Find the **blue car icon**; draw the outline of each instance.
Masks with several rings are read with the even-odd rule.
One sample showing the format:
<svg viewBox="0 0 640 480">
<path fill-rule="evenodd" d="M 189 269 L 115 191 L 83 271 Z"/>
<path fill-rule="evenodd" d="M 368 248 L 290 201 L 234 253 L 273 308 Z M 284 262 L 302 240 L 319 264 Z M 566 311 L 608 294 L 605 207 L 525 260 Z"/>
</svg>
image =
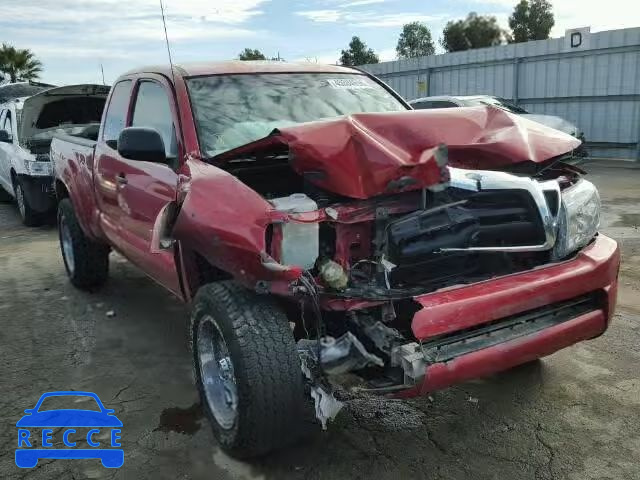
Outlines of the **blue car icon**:
<svg viewBox="0 0 640 480">
<path fill-rule="evenodd" d="M 65 391 L 43 393 L 33 409 L 25 409 L 26 414 L 15 424 L 18 428 L 18 448 L 15 452 L 15 464 L 21 468 L 31 468 L 36 466 L 39 459 L 100 459 L 105 468 L 118 468 L 122 466 L 124 461 L 124 450 L 115 447 L 120 447 L 120 428 L 124 425 L 114 414 L 114 410 L 105 408 L 98 396 L 91 392 Z M 96 401 L 100 411 L 86 409 L 57 409 L 40 411 L 43 401 L 49 397 L 90 397 Z M 71 440 L 71 435 L 77 432 L 73 427 L 86 428 L 91 428 L 86 435 L 86 442 L 91 448 L 75 448 L 76 442 Z M 63 437 L 64 445 L 70 448 L 52 448 L 52 428 L 64 428 Z M 98 448 L 104 445 L 92 438 L 101 432 L 100 428 L 111 429 L 110 436 L 110 448 Z M 30 440 L 32 432 L 29 428 L 42 428 L 42 448 L 32 448 Z"/>
</svg>

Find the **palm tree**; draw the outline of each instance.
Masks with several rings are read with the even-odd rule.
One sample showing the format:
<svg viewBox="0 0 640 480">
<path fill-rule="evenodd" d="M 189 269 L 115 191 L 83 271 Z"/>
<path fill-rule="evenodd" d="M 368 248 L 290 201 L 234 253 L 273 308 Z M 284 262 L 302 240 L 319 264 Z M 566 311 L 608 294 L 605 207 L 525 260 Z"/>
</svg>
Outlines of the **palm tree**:
<svg viewBox="0 0 640 480">
<path fill-rule="evenodd" d="M 35 80 L 39 78 L 39 75 L 42 70 L 42 64 L 29 49 L 17 49 L 14 47 L 3 43 L 0 49 L 0 73 L 9 78 L 12 83 L 23 81 Z"/>
</svg>

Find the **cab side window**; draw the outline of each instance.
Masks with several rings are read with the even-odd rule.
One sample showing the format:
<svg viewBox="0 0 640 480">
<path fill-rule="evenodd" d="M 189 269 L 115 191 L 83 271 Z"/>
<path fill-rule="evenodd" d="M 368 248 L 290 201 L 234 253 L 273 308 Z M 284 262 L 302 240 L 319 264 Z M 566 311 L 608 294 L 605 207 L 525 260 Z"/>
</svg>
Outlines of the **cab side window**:
<svg viewBox="0 0 640 480">
<path fill-rule="evenodd" d="M 103 140 L 108 143 L 111 148 L 116 148 L 118 138 L 121 131 L 125 128 L 126 124 L 129 102 L 132 86 L 132 80 L 125 80 L 116 84 L 113 88 L 113 92 L 110 100 L 105 118 L 103 133 Z"/>
<path fill-rule="evenodd" d="M 159 132 L 164 142 L 167 158 L 176 158 L 178 153 L 177 148 L 176 131 L 173 122 L 173 118 L 168 97 L 164 89 L 160 84 L 150 81 L 142 81 L 139 86 L 136 99 L 131 126 L 138 127 L 146 127 L 153 128 Z"/>
</svg>

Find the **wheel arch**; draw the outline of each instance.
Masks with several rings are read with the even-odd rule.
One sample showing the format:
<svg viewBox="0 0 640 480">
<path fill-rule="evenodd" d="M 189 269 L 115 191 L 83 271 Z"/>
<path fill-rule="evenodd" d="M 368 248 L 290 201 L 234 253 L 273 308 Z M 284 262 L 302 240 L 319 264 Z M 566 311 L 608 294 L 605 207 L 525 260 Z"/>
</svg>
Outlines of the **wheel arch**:
<svg viewBox="0 0 640 480">
<path fill-rule="evenodd" d="M 56 196 L 58 200 L 61 200 L 65 198 L 70 198 L 69 190 L 68 189 L 64 182 L 58 178 L 55 179 L 54 187 Z"/>
<path fill-rule="evenodd" d="M 180 249 L 179 258 L 183 273 L 185 296 L 189 299 L 193 299 L 201 287 L 209 283 L 230 280 L 234 277 L 230 273 L 220 268 L 203 254 L 194 249 L 184 248 L 181 242 Z"/>
</svg>

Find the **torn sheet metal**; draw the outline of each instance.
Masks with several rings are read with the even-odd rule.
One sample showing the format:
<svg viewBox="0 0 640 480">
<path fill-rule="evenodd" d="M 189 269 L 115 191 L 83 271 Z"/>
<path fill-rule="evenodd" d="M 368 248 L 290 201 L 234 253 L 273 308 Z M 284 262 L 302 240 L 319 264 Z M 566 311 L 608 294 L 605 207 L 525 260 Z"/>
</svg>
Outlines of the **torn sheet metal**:
<svg viewBox="0 0 640 480">
<path fill-rule="evenodd" d="M 333 394 L 326 392 L 322 387 L 312 387 L 310 394 L 314 401 L 316 418 L 321 422 L 323 430 L 327 430 L 327 424 L 329 420 L 333 420 L 344 406 L 344 404 L 335 398 Z"/>
<path fill-rule="evenodd" d="M 328 392 L 329 388 L 325 388 L 319 385 L 318 380 L 311 370 L 307 362 L 315 362 L 309 358 L 306 351 L 301 356 L 301 369 L 306 378 L 311 382 L 310 391 L 310 395 L 314 402 L 315 413 L 316 417 L 321 423 L 323 430 L 326 430 L 328 421 L 334 419 L 343 407 L 343 403 L 336 399 L 333 393 Z"/>
</svg>

